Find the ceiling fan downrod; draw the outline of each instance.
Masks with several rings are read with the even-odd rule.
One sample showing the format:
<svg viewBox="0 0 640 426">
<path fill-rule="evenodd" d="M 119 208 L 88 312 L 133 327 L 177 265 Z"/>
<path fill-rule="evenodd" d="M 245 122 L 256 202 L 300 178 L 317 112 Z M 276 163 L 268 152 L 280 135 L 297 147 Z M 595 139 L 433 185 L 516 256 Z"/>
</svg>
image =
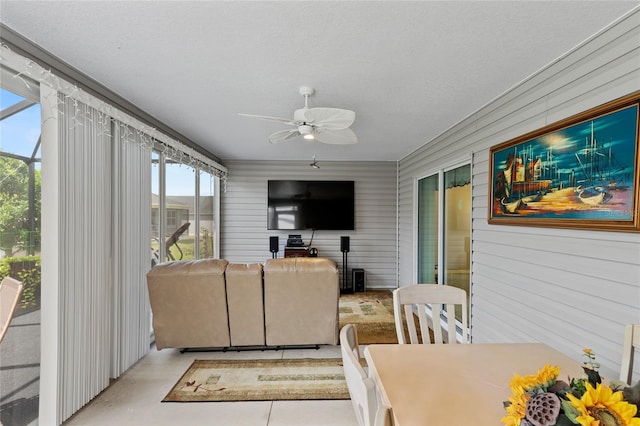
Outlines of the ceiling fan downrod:
<svg viewBox="0 0 640 426">
<path fill-rule="evenodd" d="M 308 109 L 308 100 L 309 96 L 313 95 L 314 91 L 314 89 L 310 87 L 306 86 L 302 86 L 299 88 L 299 92 L 305 99 L 305 109 Z"/>
</svg>

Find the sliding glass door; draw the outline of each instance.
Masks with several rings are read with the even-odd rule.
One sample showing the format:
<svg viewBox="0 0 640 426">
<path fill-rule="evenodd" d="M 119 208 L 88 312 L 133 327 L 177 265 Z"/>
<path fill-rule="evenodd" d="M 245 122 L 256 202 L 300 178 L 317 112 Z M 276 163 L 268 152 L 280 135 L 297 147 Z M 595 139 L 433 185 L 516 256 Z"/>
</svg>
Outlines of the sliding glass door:
<svg viewBox="0 0 640 426">
<path fill-rule="evenodd" d="M 444 234 L 443 249 L 443 284 L 458 287 L 470 294 L 470 245 L 471 199 L 470 166 L 466 165 L 444 173 L 444 183 L 443 228 Z"/>
<path fill-rule="evenodd" d="M 470 297 L 470 233 L 471 211 L 471 182 L 470 164 L 448 169 L 444 169 L 423 178 L 417 180 L 417 282 L 456 286 L 466 291 Z M 460 311 L 456 315 L 460 321 Z"/>
<path fill-rule="evenodd" d="M 417 282 L 422 283 L 438 283 L 438 258 L 439 232 L 438 228 L 439 220 L 438 216 L 439 212 L 439 174 L 434 175 L 418 180 L 418 277 Z"/>
</svg>

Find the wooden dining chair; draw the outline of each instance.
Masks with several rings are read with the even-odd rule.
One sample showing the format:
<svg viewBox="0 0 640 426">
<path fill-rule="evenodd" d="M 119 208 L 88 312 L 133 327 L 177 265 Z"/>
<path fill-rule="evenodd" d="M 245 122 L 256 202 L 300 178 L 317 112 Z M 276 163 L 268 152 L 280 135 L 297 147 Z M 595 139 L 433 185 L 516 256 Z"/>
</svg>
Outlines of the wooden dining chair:
<svg viewBox="0 0 640 426">
<path fill-rule="evenodd" d="M 377 404 L 375 383 L 366 373 L 360 362 L 358 345 L 357 340 L 357 328 L 352 324 L 347 324 L 340 330 L 340 341 L 344 373 L 346 382 L 358 422 L 359 426 L 374 426 L 378 408 Z"/>
<path fill-rule="evenodd" d="M 455 311 L 456 306 L 461 308 L 462 337 L 460 343 L 468 343 L 467 295 L 464 290 L 452 286 L 433 284 L 417 284 L 401 287 L 393 291 L 393 301 L 395 322 L 398 341 L 400 344 L 415 343 L 458 343 L 456 330 Z M 403 321 L 403 312 L 409 336 L 409 343 L 406 338 Z M 442 330 L 445 317 L 447 329 L 446 340 L 444 338 Z M 418 339 L 415 317 L 417 314 L 421 340 Z M 431 327 L 432 335 L 429 331 Z"/>
<path fill-rule="evenodd" d="M 620 375 L 619 380 L 631 385 L 632 377 L 633 377 L 634 355 L 636 349 L 640 348 L 640 324 L 631 324 L 625 326 L 623 341 L 623 348 Z"/>
<path fill-rule="evenodd" d="M 20 299 L 23 287 L 23 284 L 19 281 L 7 276 L 0 283 L 0 342 L 2 341 L 8 329 L 14 313 Z"/>
</svg>

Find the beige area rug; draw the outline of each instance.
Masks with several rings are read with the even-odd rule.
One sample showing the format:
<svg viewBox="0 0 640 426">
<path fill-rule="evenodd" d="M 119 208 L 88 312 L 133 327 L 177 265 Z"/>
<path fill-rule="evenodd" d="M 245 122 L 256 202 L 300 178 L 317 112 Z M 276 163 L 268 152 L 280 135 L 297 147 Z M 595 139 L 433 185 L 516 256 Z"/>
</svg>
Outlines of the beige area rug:
<svg viewBox="0 0 640 426">
<path fill-rule="evenodd" d="M 349 394 L 344 377 L 341 359 L 317 359 L 305 358 L 300 359 L 234 360 L 195 360 L 186 372 L 163 400 L 163 402 L 205 402 L 228 401 L 315 400 L 326 400 L 349 399 Z"/>
<path fill-rule="evenodd" d="M 393 311 L 393 307 L 392 292 L 387 290 L 375 290 L 360 293 L 344 294 L 340 295 L 339 308 L 339 317 L 340 329 L 346 324 L 352 323 L 356 325 L 358 336 L 358 340 L 360 344 L 388 343 L 398 343 L 396 333 Z"/>
</svg>

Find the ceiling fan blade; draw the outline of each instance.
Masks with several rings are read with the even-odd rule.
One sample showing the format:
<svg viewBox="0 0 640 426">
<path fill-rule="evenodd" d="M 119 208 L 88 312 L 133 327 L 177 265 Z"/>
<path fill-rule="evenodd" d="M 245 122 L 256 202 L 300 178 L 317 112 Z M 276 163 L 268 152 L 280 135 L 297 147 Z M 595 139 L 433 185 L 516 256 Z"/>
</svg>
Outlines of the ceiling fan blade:
<svg viewBox="0 0 640 426">
<path fill-rule="evenodd" d="M 357 137 L 354 132 L 350 129 L 333 129 L 319 128 L 315 130 L 314 136 L 316 141 L 329 144 L 355 144 L 358 142 Z"/>
<path fill-rule="evenodd" d="M 274 133 L 270 135 L 268 139 L 270 143 L 275 144 L 300 136 L 300 132 L 296 129 L 292 129 L 288 130 L 282 130 Z"/>
<path fill-rule="evenodd" d="M 316 127 L 321 127 L 327 129 L 346 129 L 355 121 L 355 111 L 335 108 L 312 108 L 305 111 L 305 117 L 307 121 L 311 123 Z"/>
<path fill-rule="evenodd" d="M 292 125 L 297 125 L 296 122 L 289 119 L 274 117 L 258 115 L 248 114 L 238 113 L 238 115 L 253 118 L 269 121 L 271 121 Z"/>
</svg>

